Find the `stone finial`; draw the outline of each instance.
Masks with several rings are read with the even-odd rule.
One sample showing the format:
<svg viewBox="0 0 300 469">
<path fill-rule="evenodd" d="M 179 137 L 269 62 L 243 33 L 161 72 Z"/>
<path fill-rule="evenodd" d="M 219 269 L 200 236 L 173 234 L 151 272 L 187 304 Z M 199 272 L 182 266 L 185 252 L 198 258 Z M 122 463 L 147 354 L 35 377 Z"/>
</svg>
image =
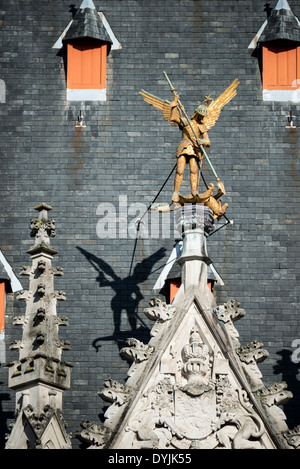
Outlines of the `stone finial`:
<svg viewBox="0 0 300 469">
<path fill-rule="evenodd" d="M 31 226 L 31 236 L 35 238 L 35 242 L 34 246 L 27 251 L 30 255 L 38 252 L 42 250 L 50 254 L 55 254 L 58 252 L 50 246 L 50 237 L 55 237 L 55 220 L 51 219 L 48 219 L 48 212 L 53 208 L 45 203 L 41 203 L 33 208 L 39 212 L 37 218 L 32 218 L 30 228 Z"/>
</svg>

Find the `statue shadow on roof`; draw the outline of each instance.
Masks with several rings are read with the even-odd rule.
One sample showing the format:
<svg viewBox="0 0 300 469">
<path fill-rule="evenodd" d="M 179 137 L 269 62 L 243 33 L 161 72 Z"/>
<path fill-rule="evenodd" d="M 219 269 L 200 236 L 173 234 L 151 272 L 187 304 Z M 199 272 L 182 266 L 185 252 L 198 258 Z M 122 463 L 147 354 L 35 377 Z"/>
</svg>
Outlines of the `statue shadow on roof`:
<svg viewBox="0 0 300 469">
<path fill-rule="evenodd" d="M 165 256 L 165 249 L 161 248 L 149 257 L 144 259 L 136 264 L 132 272 L 127 276 L 123 278 L 119 276 L 113 268 L 106 261 L 78 246 L 77 249 L 82 253 L 98 274 L 97 281 L 100 287 L 110 287 L 114 293 L 111 300 L 111 307 L 113 318 L 114 329 L 113 334 L 103 337 L 96 338 L 93 343 L 94 348 L 98 351 L 102 341 L 115 340 L 121 348 L 128 337 L 128 330 L 122 330 L 121 323 L 124 312 L 130 328 L 130 334 L 137 338 L 144 340 L 150 337 L 150 329 L 138 313 L 139 306 L 144 298 L 140 285 L 147 280 L 155 264 Z"/>
</svg>

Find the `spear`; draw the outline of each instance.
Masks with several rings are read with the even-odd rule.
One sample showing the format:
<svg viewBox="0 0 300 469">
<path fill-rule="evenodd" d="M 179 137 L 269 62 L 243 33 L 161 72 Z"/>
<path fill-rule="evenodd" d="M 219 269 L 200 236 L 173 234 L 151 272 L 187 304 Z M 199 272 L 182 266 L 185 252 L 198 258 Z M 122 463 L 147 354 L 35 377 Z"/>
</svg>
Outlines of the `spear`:
<svg viewBox="0 0 300 469">
<path fill-rule="evenodd" d="M 225 196 L 226 194 L 224 184 L 221 182 L 209 158 L 206 152 L 201 144 L 199 146 L 207 161 L 212 171 L 218 182 L 218 186 L 222 191 Z M 189 125 L 192 130 L 197 141 L 198 139 L 189 117 L 188 116 L 185 110 L 180 101 L 181 100 L 178 100 L 179 110 L 183 112 L 185 118 L 186 118 Z M 171 90 L 174 94 L 175 95 L 177 94 L 175 89 L 168 76 L 166 72 L 164 71 L 163 73 L 168 82 L 169 85 Z"/>
</svg>

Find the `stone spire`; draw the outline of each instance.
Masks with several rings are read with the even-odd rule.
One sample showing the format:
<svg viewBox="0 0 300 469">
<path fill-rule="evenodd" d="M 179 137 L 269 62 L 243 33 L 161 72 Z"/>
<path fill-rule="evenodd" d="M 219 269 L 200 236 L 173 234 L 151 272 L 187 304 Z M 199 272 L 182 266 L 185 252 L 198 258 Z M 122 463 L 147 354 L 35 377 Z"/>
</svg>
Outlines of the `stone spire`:
<svg viewBox="0 0 300 469">
<path fill-rule="evenodd" d="M 43 203 L 35 207 L 38 213 L 38 217 L 31 220 L 31 235 L 35 240 L 34 244 L 27 252 L 31 255 L 32 265 L 22 267 L 21 274 L 29 277 L 29 290 L 19 292 L 18 299 L 25 301 L 26 305 L 25 315 L 14 318 L 14 324 L 22 326 L 23 332 L 21 340 L 15 341 L 10 345 L 10 349 L 19 351 L 19 360 L 9 363 L 9 387 L 16 391 L 16 419 L 6 445 L 6 449 L 71 449 L 70 439 L 66 431 L 66 426 L 62 418 L 62 392 L 70 387 L 70 371 L 71 365 L 61 360 L 62 351 L 71 349 L 68 341 L 59 341 L 59 327 L 68 325 L 67 318 L 57 316 L 57 301 L 66 300 L 64 291 L 54 291 L 54 277 L 63 275 L 61 267 L 52 267 L 52 257 L 58 252 L 50 246 L 50 238 L 55 236 L 55 221 L 48 218 L 48 212 L 52 209 L 48 204 Z"/>
</svg>

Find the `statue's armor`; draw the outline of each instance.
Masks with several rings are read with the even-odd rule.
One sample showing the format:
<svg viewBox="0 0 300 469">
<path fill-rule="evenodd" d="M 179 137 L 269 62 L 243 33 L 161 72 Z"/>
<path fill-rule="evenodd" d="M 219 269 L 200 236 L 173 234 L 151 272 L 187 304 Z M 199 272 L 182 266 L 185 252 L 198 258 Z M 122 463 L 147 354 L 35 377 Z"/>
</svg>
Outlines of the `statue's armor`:
<svg viewBox="0 0 300 469">
<path fill-rule="evenodd" d="M 181 127 L 182 131 L 182 139 L 179 144 L 177 148 L 177 152 L 176 154 L 177 158 L 183 155 L 193 156 L 201 159 L 201 151 L 195 145 L 195 141 L 196 139 L 195 134 L 198 138 L 202 138 L 202 135 L 206 130 L 204 125 L 200 125 L 194 120 L 190 121 L 193 128 L 192 130 L 189 123 L 184 119 L 181 119 L 182 125 Z"/>
</svg>

